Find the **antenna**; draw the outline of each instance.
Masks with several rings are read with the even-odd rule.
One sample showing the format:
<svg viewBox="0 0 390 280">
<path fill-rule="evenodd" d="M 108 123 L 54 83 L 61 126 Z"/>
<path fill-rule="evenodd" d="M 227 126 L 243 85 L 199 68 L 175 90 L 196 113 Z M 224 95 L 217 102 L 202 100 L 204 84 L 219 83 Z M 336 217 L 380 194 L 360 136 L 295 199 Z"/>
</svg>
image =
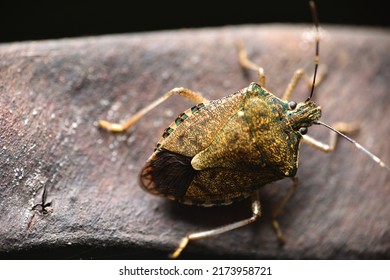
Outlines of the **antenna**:
<svg viewBox="0 0 390 280">
<path fill-rule="evenodd" d="M 319 60 L 319 45 L 320 41 L 319 28 L 319 21 L 318 14 L 315 3 L 314 1 L 309 1 L 309 5 L 312 15 L 316 33 L 315 42 L 315 61 L 314 59 L 315 65 L 312 84 L 312 85 L 310 94 L 306 101 L 307 102 L 308 101 L 312 98 L 314 91 L 316 80 L 318 70 Z"/>
<path fill-rule="evenodd" d="M 310 94 L 306 101 L 308 101 L 312 98 L 314 91 L 319 62 L 319 44 L 320 40 L 319 27 L 319 21 L 317 9 L 314 1 L 309 1 L 309 4 L 315 28 L 316 33 L 315 42 L 315 65 L 311 90 Z M 379 157 L 375 155 L 357 142 L 339 131 L 327 124 L 317 120 L 314 124 L 321 125 L 326 127 L 344 138 L 355 145 L 357 148 L 367 154 L 371 159 L 390 172 L 390 167 L 383 162 Z"/>
<path fill-rule="evenodd" d="M 322 125 L 326 127 L 344 138 L 355 145 L 356 147 L 357 148 L 367 154 L 370 158 L 376 162 L 382 167 L 386 169 L 386 170 L 390 172 L 390 167 L 383 162 L 379 157 L 375 155 L 357 142 L 334 128 L 327 124 L 317 120 L 314 124 Z"/>
</svg>

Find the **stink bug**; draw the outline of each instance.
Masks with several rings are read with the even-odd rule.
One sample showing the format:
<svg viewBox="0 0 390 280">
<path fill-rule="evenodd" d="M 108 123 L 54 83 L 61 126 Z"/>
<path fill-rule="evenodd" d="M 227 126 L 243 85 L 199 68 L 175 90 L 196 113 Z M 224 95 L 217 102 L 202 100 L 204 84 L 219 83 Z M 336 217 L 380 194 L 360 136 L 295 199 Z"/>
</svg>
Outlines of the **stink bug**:
<svg viewBox="0 0 390 280">
<path fill-rule="evenodd" d="M 321 109 L 312 99 L 317 77 L 319 58 L 319 43 L 318 20 L 314 2 L 310 2 L 316 30 L 315 68 L 309 97 L 305 101 L 297 103 L 290 100 L 297 83 L 305 76 L 304 70 L 297 70 L 291 80 L 282 98 L 278 98 L 265 88 L 265 75 L 263 69 L 249 60 L 242 44 L 238 44 L 239 61 L 244 68 L 259 71 L 259 83 L 252 83 L 247 87 L 221 99 L 210 101 L 193 91 L 185 88 L 177 88 L 173 89 L 137 113 L 123 124 L 116 124 L 105 121 L 99 121 L 100 127 L 115 132 L 123 132 L 135 124 L 140 118 L 173 95 L 182 95 L 197 104 L 180 114 L 166 129 L 157 143 L 155 150 L 140 173 L 140 186 L 148 192 L 187 204 L 203 206 L 216 206 L 229 204 L 248 197 L 252 197 L 252 217 L 211 230 L 190 234 L 183 239 L 171 257 L 178 257 L 189 241 L 217 235 L 249 224 L 259 219 L 261 215 L 261 206 L 257 191 L 261 187 L 271 182 L 288 177 L 292 178 L 292 185 L 284 198 L 272 214 L 272 223 L 279 241 L 283 243 L 283 236 L 277 220 L 298 184 L 296 176 L 298 165 L 299 148 L 301 141 L 327 153 L 334 149 L 338 135 L 346 139 L 368 155 L 381 166 L 390 170 L 380 159 L 344 134 L 353 131 L 354 127 L 345 123 L 340 123 L 330 126 L 320 121 Z M 325 144 L 305 135 L 309 126 L 321 125 L 331 129 L 331 139 L 329 144 Z"/>
</svg>

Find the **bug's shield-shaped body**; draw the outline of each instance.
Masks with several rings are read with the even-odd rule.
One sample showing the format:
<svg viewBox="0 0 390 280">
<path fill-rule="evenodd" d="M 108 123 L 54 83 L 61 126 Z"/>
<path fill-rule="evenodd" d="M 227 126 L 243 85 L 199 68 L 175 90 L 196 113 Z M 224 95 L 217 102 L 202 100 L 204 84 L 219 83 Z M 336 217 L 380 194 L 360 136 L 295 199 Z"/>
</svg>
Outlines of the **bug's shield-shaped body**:
<svg viewBox="0 0 390 280">
<path fill-rule="evenodd" d="M 299 128 L 309 126 L 321 116 L 321 109 L 312 101 L 300 103 L 296 108 L 290 108 L 288 102 L 281 100 L 255 83 L 251 83 L 248 87 L 226 97 L 213 101 L 201 103 L 182 113 L 165 131 L 154 152 L 147 162 L 140 175 L 140 182 L 142 187 L 149 192 L 167 197 L 188 204 L 193 204 L 206 206 L 228 204 L 251 195 L 253 191 L 266 184 L 283 178 L 295 176 L 298 166 L 299 144 L 302 136 L 299 132 Z"/>
</svg>

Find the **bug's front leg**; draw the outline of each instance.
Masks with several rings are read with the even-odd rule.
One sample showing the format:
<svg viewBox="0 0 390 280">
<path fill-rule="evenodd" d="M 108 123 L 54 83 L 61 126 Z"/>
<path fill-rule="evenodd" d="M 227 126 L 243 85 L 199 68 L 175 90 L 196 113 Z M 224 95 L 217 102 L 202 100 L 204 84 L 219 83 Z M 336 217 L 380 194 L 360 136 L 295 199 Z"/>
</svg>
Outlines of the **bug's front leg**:
<svg viewBox="0 0 390 280">
<path fill-rule="evenodd" d="M 259 82 L 260 86 L 265 87 L 265 82 L 266 78 L 264 69 L 260 66 L 255 63 L 251 60 L 249 58 L 242 41 L 238 41 L 237 45 L 239 60 L 240 64 L 243 68 L 251 70 L 258 71 L 259 75 Z M 287 87 L 283 95 L 282 100 L 289 101 L 291 100 L 292 93 L 293 93 L 300 80 L 304 79 L 310 89 L 312 86 L 313 77 L 308 76 L 303 69 L 296 70 Z M 315 85 L 317 87 L 322 81 L 326 75 L 327 71 L 326 65 L 319 68 Z"/>
<path fill-rule="evenodd" d="M 174 95 L 180 95 L 184 97 L 189 99 L 195 103 L 199 103 L 209 101 L 198 93 L 188 89 L 180 87 L 181 88 L 175 88 L 169 91 L 159 98 L 144 108 L 139 111 L 135 114 L 128 120 L 121 124 L 117 123 L 112 123 L 105 120 L 100 120 L 98 124 L 100 128 L 106 129 L 111 132 L 123 132 L 131 127 L 141 118 L 150 111 Z"/>
<path fill-rule="evenodd" d="M 291 100 L 292 93 L 293 93 L 296 87 L 301 79 L 304 79 L 307 84 L 309 88 L 311 88 L 313 83 L 313 77 L 309 77 L 302 68 L 295 71 L 295 72 L 284 92 L 282 99 L 282 100 L 289 101 Z M 326 75 L 327 71 L 327 67 L 323 66 L 318 69 L 315 85 L 317 88 L 319 85 L 323 80 Z"/>
<path fill-rule="evenodd" d="M 191 240 L 195 240 L 214 236 L 236 229 L 245 226 L 254 222 L 258 220 L 261 216 L 261 206 L 259 196 L 256 190 L 252 195 L 252 215 L 250 218 L 246 219 L 230 224 L 206 231 L 192 233 L 184 237 L 181 241 L 178 247 L 170 256 L 170 258 L 174 259 L 178 257 L 186 247 Z"/>
</svg>

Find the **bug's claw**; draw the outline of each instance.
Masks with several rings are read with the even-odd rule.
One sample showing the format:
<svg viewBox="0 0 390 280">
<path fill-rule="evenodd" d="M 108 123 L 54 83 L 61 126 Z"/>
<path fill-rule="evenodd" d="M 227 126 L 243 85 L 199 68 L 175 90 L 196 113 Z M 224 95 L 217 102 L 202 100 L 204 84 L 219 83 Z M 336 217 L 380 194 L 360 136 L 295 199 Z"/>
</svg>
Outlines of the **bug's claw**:
<svg viewBox="0 0 390 280">
<path fill-rule="evenodd" d="M 178 257 L 187 245 L 189 241 L 189 239 L 188 237 L 184 237 L 181 241 L 179 245 L 175 251 L 169 255 L 170 260 L 171 259 L 175 259 L 178 258 Z"/>
<path fill-rule="evenodd" d="M 280 228 L 279 223 L 276 219 L 273 219 L 272 221 L 272 225 L 273 227 L 278 240 L 279 245 L 282 246 L 285 244 L 285 240 L 284 240 L 282 232 Z"/>
<path fill-rule="evenodd" d="M 98 122 L 98 126 L 101 128 L 106 130 L 110 132 L 124 132 L 124 129 L 122 125 L 117 123 L 111 123 L 107 121 L 103 120 L 101 120 Z"/>
</svg>

